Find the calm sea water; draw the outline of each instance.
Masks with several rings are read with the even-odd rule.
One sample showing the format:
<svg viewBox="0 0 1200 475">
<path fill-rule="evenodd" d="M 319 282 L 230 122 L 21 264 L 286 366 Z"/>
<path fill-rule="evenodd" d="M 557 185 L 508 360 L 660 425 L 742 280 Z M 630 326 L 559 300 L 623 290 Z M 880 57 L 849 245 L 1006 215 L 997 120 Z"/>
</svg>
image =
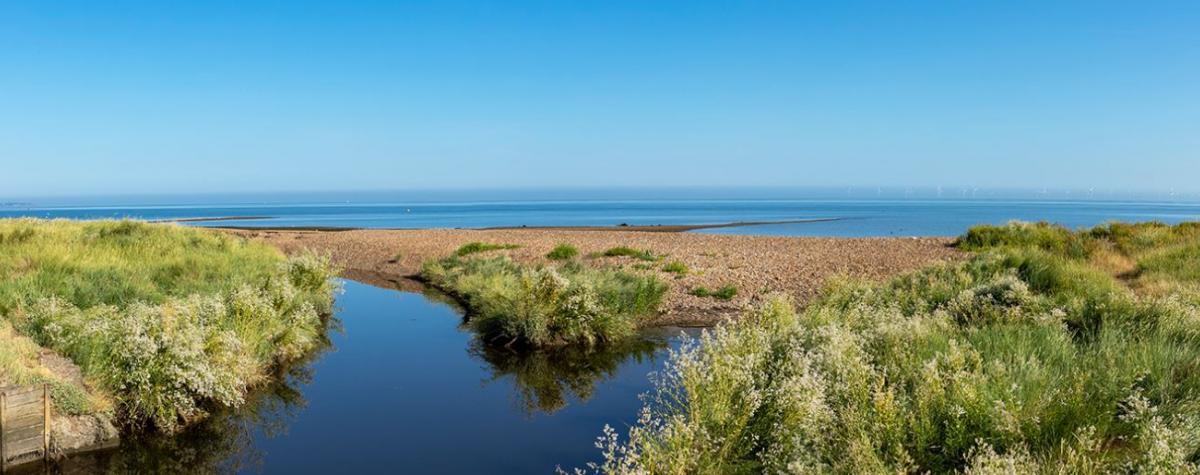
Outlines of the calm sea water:
<svg viewBox="0 0 1200 475">
<path fill-rule="evenodd" d="M 1051 221 L 1072 227 L 1089 226 L 1113 220 L 1126 221 L 1156 220 L 1171 223 L 1200 219 L 1200 202 L 1053 198 L 1015 198 L 996 195 L 981 199 L 901 195 L 831 197 L 822 195 L 757 192 L 629 193 L 610 191 L 605 193 L 507 194 L 442 193 L 427 196 L 410 194 L 292 195 L 206 196 L 182 198 L 106 198 L 12 202 L 0 208 L 0 217 L 25 216 L 80 219 L 131 218 L 155 220 L 232 217 L 255 217 L 241 220 L 190 223 L 199 226 L 419 228 L 475 228 L 505 226 L 595 226 L 677 224 L 706 224 L 736 222 L 829 219 L 833 221 L 711 229 L 697 232 L 745 234 L 815 236 L 945 236 L 961 234 L 969 226 L 982 223 L 999 224 L 1010 220 Z"/>
</svg>

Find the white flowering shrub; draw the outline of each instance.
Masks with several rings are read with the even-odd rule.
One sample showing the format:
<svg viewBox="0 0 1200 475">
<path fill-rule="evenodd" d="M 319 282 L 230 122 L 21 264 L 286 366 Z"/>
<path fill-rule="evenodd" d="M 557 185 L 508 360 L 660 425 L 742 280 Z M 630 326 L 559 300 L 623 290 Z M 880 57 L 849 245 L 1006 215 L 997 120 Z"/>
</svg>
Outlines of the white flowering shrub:
<svg viewBox="0 0 1200 475">
<path fill-rule="evenodd" d="M 169 299 L 159 304 L 136 302 L 120 308 L 109 304 L 82 309 L 60 297 L 49 297 L 34 301 L 19 313 L 24 332 L 42 344 L 69 356 L 88 374 L 116 396 L 120 412 L 131 425 L 146 424 L 169 433 L 206 414 L 205 407 L 212 405 L 235 407 L 243 403 L 247 391 L 266 377 L 269 369 L 277 364 L 299 358 L 319 345 L 325 324 L 313 303 L 328 300 L 330 295 L 311 295 L 294 285 L 289 273 L 270 279 L 260 288 L 242 284 L 227 295 L 197 295 Z M 280 270 L 289 271 L 300 267 L 285 264 Z M 331 284 L 322 284 L 317 289 L 323 291 Z M 313 285 L 313 281 L 301 279 L 302 284 Z M 304 273 L 315 272 L 307 267 Z"/>
<path fill-rule="evenodd" d="M 1062 473 L 1199 473 L 1200 443 L 1200 308 L 1192 297 L 1142 298 L 1122 288 L 1109 276 L 1078 262 L 1035 249 L 985 253 L 965 262 L 939 265 L 882 283 L 839 282 L 801 312 L 784 300 L 769 300 L 737 321 L 682 344 L 659 375 L 637 423 L 625 437 L 608 427 L 598 442 L 604 460 L 576 472 L 625 473 Z"/>
</svg>

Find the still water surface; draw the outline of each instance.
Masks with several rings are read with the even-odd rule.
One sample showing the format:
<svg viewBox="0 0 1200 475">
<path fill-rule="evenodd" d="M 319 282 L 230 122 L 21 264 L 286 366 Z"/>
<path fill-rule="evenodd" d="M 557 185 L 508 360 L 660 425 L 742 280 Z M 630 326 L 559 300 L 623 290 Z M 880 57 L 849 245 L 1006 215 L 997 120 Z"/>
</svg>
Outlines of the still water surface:
<svg viewBox="0 0 1200 475">
<path fill-rule="evenodd" d="M 21 216 L 80 219 L 129 218 L 156 220 L 232 217 L 251 218 L 228 221 L 205 221 L 189 223 L 200 226 L 409 228 L 477 228 L 511 226 L 597 226 L 718 223 L 809 220 L 833 220 L 816 222 L 710 229 L 697 232 L 766 235 L 821 236 L 957 236 L 974 224 L 1000 224 L 1011 220 L 1050 221 L 1072 227 L 1091 226 L 1112 220 L 1125 221 L 1157 220 L 1169 223 L 1200 219 L 1200 202 L 1020 199 L 847 199 L 825 198 L 785 199 L 619 199 L 585 200 L 577 199 L 490 201 L 408 201 L 368 195 L 357 200 L 333 201 L 243 202 L 229 203 L 209 201 L 167 205 L 154 201 L 138 204 L 101 204 L 94 202 L 75 205 L 32 203 L 0 207 L 0 218 Z"/>
<path fill-rule="evenodd" d="M 246 410 L 220 415 L 178 438 L 128 442 L 114 452 L 71 461 L 86 472 L 139 473 L 188 472 L 311 473 L 553 473 L 555 466 L 578 467 L 598 457 L 593 443 L 606 423 L 623 430 L 638 417 L 639 395 L 650 389 L 649 373 L 662 367 L 668 346 L 678 344 L 681 330 L 646 335 L 634 343 L 600 354 L 550 354 L 518 355 L 505 350 L 483 350 L 464 328 L 460 311 L 436 296 L 380 288 L 346 280 L 345 291 L 338 299 L 337 319 L 342 329 L 331 332 L 330 347 L 290 373 L 287 383 L 260 392 Z"/>
</svg>

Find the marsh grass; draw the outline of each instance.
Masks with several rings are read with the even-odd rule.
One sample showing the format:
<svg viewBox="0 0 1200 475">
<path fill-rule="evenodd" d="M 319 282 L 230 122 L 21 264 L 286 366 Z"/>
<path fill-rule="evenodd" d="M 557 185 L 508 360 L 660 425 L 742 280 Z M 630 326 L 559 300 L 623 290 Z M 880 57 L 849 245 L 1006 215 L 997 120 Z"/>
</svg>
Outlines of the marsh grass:
<svg viewBox="0 0 1200 475">
<path fill-rule="evenodd" d="M 309 254 L 288 259 L 273 248 L 208 230 L 130 221 L 46 221 L 24 219 L 0 221 L 0 314 L 23 335 L 72 359 L 86 375 L 115 400 L 117 413 L 126 426 L 148 426 L 170 433 L 206 415 L 208 406 L 239 406 L 250 388 L 268 381 L 272 368 L 302 356 L 316 346 L 324 332 L 325 316 L 331 312 L 335 273 L 327 259 Z"/>
<path fill-rule="evenodd" d="M 704 298 L 709 297 L 727 301 L 733 299 L 737 294 L 737 288 L 731 285 L 725 285 L 715 290 L 711 290 L 702 286 L 695 287 L 689 292 L 691 295 Z"/>
<path fill-rule="evenodd" d="M 420 275 L 431 284 L 461 298 L 471 312 L 467 323 L 486 343 L 538 347 L 572 344 L 592 345 L 620 340 L 632 334 L 641 318 L 656 313 L 667 286 L 653 276 L 635 274 L 615 269 L 598 269 L 571 262 L 557 266 L 534 266 L 518 264 L 505 256 L 486 258 L 461 258 L 457 256 L 426 263 Z"/>
<path fill-rule="evenodd" d="M 939 264 L 880 283 L 845 280 L 833 282 L 821 297 L 800 311 L 786 298 L 770 299 L 739 320 L 684 343 L 657 378 L 638 422 L 624 438 L 608 427 L 600 440 L 604 459 L 589 469 L 604 473 L 1194 473 L 1200 469 L 1200 300 L 1193 294 L 1146 296 L 1127 288 L 1123 280 L 1092 263 L 1093 246 L 1106 246 L 1161 270 L 1162 278 L 1192 279 L 1174 259 L 1188 260 L 1186 231 L 1158 225 L 1115 225 L 1067 234 L 1047 226 L 1019 224 L 967 233 L 962 242 L 979 252 L 966 262 Z"/>
<path fill-rule="evenodd" d="M 579 252 L 577 248 L 569 244 L 564 244 L 558 245 L 549 252 L 546 257 L 551 260 L 569 260 L 578 256 Z"/>
<path fill-rule="evenodd" d="M 461 246 L 455 251 L 455 255 L 461 257 L 473 254 L 496 250 L 509 250 L 518 248 L 521 246 L 514 244 L 503 244 L 476 242 L 471 242 Z"/>
</svg>

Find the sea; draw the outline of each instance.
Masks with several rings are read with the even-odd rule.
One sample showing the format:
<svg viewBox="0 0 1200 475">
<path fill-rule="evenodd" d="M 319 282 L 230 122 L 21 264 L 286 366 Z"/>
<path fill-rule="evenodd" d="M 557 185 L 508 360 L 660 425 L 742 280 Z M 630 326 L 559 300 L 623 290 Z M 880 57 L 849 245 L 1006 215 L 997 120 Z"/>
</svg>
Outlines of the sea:
<svg viewBox="0 0 1200 475">
<path fill-rule="evenodd" d="M 1059 192 L 1021 190 L 837 188 L 721 188 L 640 189 L 610 189 L 482 190 L 416 190 L 353 192 L 309 192 L 20 198 L 0 199 L 0 218 L 23 217 L 84 219 L 135 219 L 155 221 L 185 220 L 185 224 L 197 226 L 418 229 L 559 226 L 688 225 L 789 222 L 703 229 L 692 232 L 757 235 L 867 237 L 906 236 L 955 236 L 976 224 L 1001 224 L 1013 220 L 1054 222 L 1074 229 L 1115 221 L 1160 221 L 1168 224 L 1200 219 L 1200 196 L 1169 193 Z"/>
</svg>

